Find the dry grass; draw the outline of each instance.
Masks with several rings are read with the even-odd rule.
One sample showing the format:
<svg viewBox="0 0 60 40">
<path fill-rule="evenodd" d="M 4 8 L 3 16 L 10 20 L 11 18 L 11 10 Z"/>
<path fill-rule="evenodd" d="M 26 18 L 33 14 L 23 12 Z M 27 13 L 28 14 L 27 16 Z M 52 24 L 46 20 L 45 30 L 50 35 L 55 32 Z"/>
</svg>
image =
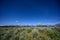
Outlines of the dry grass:
<svg viewBox="0 0 60 40">
<path fill-rule="evenodd" d="M 18 28 L 14 27 L 10 28 L 11 27 L 7 28 L 0 28 L 0 40 L 60 40 L 60 28 L 55 28 L 43 27 L 35 27 L 37 28 L 33 27 L 32 28 L 30 27 L 25 27 L 27 28 L 21 27 L 22 28 L 18 27 L 20 28 L 16 27 Z"/>
</svg>

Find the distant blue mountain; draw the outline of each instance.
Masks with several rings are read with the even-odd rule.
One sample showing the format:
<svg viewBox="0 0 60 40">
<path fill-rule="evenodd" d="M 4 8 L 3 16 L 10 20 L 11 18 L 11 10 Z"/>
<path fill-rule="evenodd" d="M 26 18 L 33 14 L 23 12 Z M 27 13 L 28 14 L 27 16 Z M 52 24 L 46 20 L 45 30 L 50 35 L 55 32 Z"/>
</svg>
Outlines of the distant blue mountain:
<svg viewBox="0 0 60 40">
<path fill-rule="evenodd" d="M 54 25 L 60 27 L 60 23 L 56 24 Z"/>
</svg>

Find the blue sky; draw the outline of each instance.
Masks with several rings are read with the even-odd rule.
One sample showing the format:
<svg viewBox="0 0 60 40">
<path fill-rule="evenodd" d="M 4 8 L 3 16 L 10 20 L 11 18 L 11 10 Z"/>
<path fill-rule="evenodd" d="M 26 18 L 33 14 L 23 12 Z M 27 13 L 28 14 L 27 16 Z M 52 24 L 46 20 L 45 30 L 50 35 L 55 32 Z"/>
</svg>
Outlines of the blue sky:
<svg viewBox="0 0 60 40">
<path fill-rule="evenodd" d="M 17 24 L 16 20 L 17 20 L 19 24 L 35 24 L 39 23 L 44 24 L 51 24 L 60 22 L 60 1 L 58 0 L 0 0 L 0 11 L 1 9 L 0 16 L 0 25 L 8 25 Z"/>
</svg>

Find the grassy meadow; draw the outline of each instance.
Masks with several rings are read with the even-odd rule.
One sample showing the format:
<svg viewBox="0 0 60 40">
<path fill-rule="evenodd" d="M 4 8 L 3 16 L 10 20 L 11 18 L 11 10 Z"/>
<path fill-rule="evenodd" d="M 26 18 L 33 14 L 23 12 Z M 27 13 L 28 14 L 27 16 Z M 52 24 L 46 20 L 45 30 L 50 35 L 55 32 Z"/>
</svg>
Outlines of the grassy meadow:
<svg viewBox="0 0 60 40">
<path fill-rule="evenodd" d="M 60 28 L 59 27 L 55 28 L 57 27 L 0 27 L 0 40 L 60 40 Z"/>
</svg>

